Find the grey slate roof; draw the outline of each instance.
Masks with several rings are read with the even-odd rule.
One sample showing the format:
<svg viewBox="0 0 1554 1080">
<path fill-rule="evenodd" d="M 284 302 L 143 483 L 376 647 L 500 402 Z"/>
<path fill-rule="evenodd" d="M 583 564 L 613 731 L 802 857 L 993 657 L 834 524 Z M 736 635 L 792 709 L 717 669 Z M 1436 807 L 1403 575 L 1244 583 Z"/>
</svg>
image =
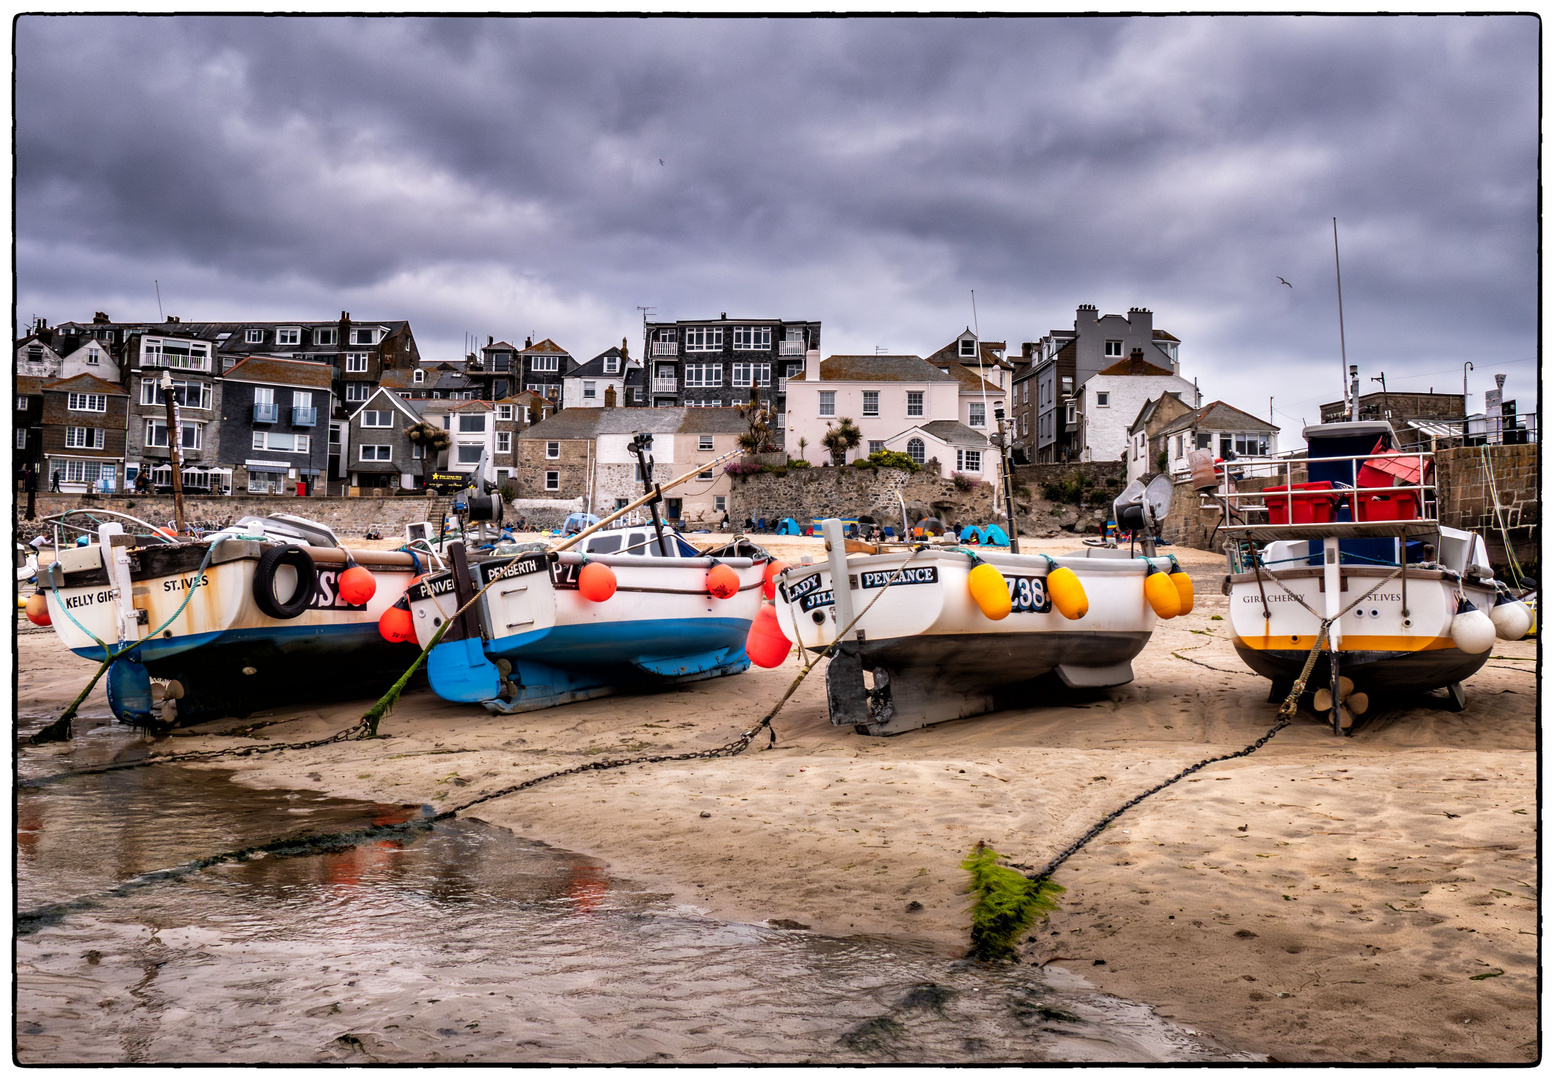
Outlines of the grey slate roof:
<svg viewBox="0 0 1554 1080">
<path fill-rule="evenodd" d="M 562 410 L 519 433 L 519 438 L 542 440 L 590 439 L 607 434 L 633 434 L 639 432 L 658 434 L 691 433 L 732 433 L 748 430 L 734 408 L 662 408 L 628 407 L 607 409 L 574 407 Z"/>
<path fill-rule="evenodd" d="M 950 445 L 961 445 L 983 447 L 989 445 L 985 435 L 956 420 L 939 420 L 916 426 L 927 433 Z"/>
<path fill-rule="evenodd" d="M 1179 417 L 1168 424 L 1158 434 L 1165 435 L 1196 428 L 1205 428 L 1217 431 L 1279 431 L 1277 426 L 1220 401 L 1214 401 Z"/>
<path fill-rule="evenodd" d="M 957 382 L 955 378 L 917 355 L 844 355 L 827 356 L 820 364 L 820 381 Z M 800 371 L 789 380 L 805 380 L 804 372 Z"/>
</svg>

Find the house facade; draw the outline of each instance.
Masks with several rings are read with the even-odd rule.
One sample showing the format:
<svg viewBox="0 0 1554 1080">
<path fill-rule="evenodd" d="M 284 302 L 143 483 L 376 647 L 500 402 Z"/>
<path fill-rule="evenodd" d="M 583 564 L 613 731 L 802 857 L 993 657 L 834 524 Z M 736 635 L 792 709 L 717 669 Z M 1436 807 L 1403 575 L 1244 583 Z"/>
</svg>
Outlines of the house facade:
<svg viewBox="0 0 1554 1080">
<path fill-rule="evenodd" d="M 45 379 L 59 378 L 61 369 L 61 358 L 58 354 L 39 332 L 33 332 L 18 342 L 14 351 L 14 370 L 17 375 Z M 47 328 L 43 327 L 40 332 L 48 334 Z"/>
<path fill-rule="evenodd" d="M 514 385 L 514 391 L 530 391 L 558 404 L 562 399 L 564 377 L 576 365 L 572 355 L 548 338 L 536 343 L 526 337 L 524 349 L 518 351 L 514 362 L 517 369 L 515 377 L 522 380 L 522 385 Z M 497 396 L 509 396 L 505 393 Z"/>
<path fill-rule="evenodd" d="M 419 487 L 424 473 L 424 459 L 421 447 L 411 442 L 403 431 L 424 420 L 420 409 L 388 390 L 380 388 L 350 413 L 346 435 L 349 449 L 342 466 L 349 488 L 364 492 Z M 441 424 L 442 417 L 427 421 Z"/>
<path fill-rule="evenodd" d="M 1152 473 L 1165 471 L 1171 465 L 1164 429 L 1176 419 L 1194 410 L 1176 393 L 1169 391 L 1145 403 L 1140 409 L 1129 429 L 1129 446 L 1127 462 L 1127 478 L 1131 481 Z"/>
<path fill-rule="evenodd" d="M 156 487 L 172 486 L 168 417 L 162 385 L 166 375 L 176 406 L 183 485 L 186 491 L 205 493 L 231 489 L 232 470 L 222 458 L 221 431 L 222 381 L 215 373 L 214 342 L 182 335 L 137 333 L 127 336 L 122 363 L 128 395 L 128 415 L 126 484 L 134 486 L 143 472 Z"/>
<path fill-rule="evenodd" d="M 807 355 L 803 369 L 788 379 L 785 447 L 790 457 L 802 457 L 815 465 L 829 464 L 832 458 L 822 442 L 828 427 L 842 418 L 851 418 L 861 431 L 859 446 L 847 455 L 849 460 L 867 456 L 904 431 L 937 420 L 957 421 L 961 415 L 961 379 L 915 355 L 837 355 L 821 360 L 817 351 Z"/>
<path fill-rule="evenodd" d="M 58 473 L 62 492 L 111 492 L 122 490 L 128 395 L 121 387 L 86 373 L 73 378 L 50 381 L 42 385 L 41 448 L 43 462 L 40 490 Z"/>
<path fill-rule="evenodd" d="M 519 434 L 518 490 L 521 497 L 568 499 L 582 498 L 593 513 L 602 514 L 625 505 L 645 492 L 644 478 L 629 446 L 638 432 L 653 435 L 651 481 L 663 483 L 701 461 L 710 465 L 705 474 L 664 497 L 665 518 L 686 524 L 716 524 L 727 509 L 732 482 L 721 466 L 711 467 L 711 461 L 736 449 L 739 434 L 748 429 L 735 408 L 623 408 L 569 408 Z"/>
<path fill-rule="evenodd" d="M 913 426 L 885 441 L 883 449 L 904 453 L 920 465 L 932 467 L 936 461 L 938 474 L 947 479 L 959 474 L 975 481 L 997 481 L 997 449 L 989 445 L 986 431 L 973 429 L 957 420 L 939 420 Z"/>
<path fill-rule="evenodd" d="M 231 472 L 231 491 L 257 494 L 313 493 L 326 480 L 330 454 L 329 418 L 333 410 L 333 371 L 329 364 L 256 357 L 241 359 L 225 371 L 222 381 L 219 461 Z"/>
<path fill-rule="evenodd" d="M 484 456 L 485 468 L 482 480 L 496 481 L 494 457 L 496 443 L 495 410 L 492 404 L 477 399 L 453 404 L 443 422 L 454 440 L 448 452 L 447 471 L 473 474 Z"/>
<path fill-rule="evenodd" d="M 1245 456 L 1264 456 L 1276 453 L 1278 428 L 1270 423 L 1220 401 L 1215 401 L 1185 413 L 1162 427 L 1159 434 L 1168 458 L 1170 472 L 1175 473 L 1187 470 L 1187 455 L 1195 449 L 1208 449 L 1216 458 L 1228 460 Z"/>
<path fill-rule="evenodd" d="M 1034 461 L 1041 462 L 1080 460 L 1085 446 L 1080 438 L 1078 389 L 1090 378 L 1140 349 L 1146 361 L 1177 375 L 1179 368 L 1179 339 L 1153 326 L 1153 314 L 1149 309 L 1131 308 L 1127 315 L 1100 315 L 1095 305 L 1079 305 L 1072 330 L 1052 330 L 1030 348 L 1034 385 L 1027 395 L 1035 400 L 1021 406 L 1030 413 L 1029 425 L 1034 431 Z"/>
<path fill-rule="evenodd" d="M 506 397 L 522 388 L 519 370 L 518 349 L 509 342 L 496 340 L 488 335 L 487 345 L 480 349 L 479 354 L 464 370 L 470 393 L 470 399 L 494 400 Z"/>
<path fill-rule="evenodd" d="M 643 361 L 647 369 L 647 393 L 654 407 L 694 406 L 701 407 L 726 407 L 748 403 L 753 387 L 775 418 L 774 434 L 785 430 L 787 380 L 802 371 L 806 354 L 821 348 L 819 320 L 729 319 L 724 312 L 717 318 L 645 323 Z"/>
<path fill-rule="evenodd" d="M 1115 461 L 1131 448 L 1131 428 L 1144 404 L 1168 393 L 1175 394 L 1194 408 L 1200 404 L 1194 384 L 1169 369 L 1147 361 L 1142 349 L 1134 349 L 1130 357 L 1105 368 L 1082 383 L 1076 396 L 1080 461 Z"/>
<path fill-rule="evenodd" d="M 15 404 L 13 424 L 13 479 L 19 481 L 24 469 L 30 466 L 38 478 L 38 491 L 47 490 L 48 479 L 44 471 L 43 442 L 43 420 L 44 388 L 51 380 L 35 376 L 18 375 L 15 379 Z"/>
<path fill-rule="evenodd" d="M 626 340 L 620 346 L 611 348 L 575 368 L 563 377 L 563 390 L 561 404 L 565 408 L 625 407 L 632 404 L 641 405 L 642 401 L 632 402 L 627 400 L 627 375 L 633 367 L 641 367 L 628 356 Z"/>
</svg>

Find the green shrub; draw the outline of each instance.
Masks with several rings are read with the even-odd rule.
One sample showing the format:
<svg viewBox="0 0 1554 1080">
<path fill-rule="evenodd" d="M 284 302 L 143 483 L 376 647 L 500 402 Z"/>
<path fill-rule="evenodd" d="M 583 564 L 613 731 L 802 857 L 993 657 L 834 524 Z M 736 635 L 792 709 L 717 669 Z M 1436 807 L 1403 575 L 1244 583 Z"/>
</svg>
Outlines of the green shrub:
<svg viewBox="0 0 1554 1080">
<path fill-rule="evenodd" d="M 1087 491 L 1094 486 L 1092 482 L 1076 470 L 1066 477 L 1053 481 L 1043 482 L 1042 487 L 1043 496 L 1049 501 L 1055 503 L 1076 504 L 1083 502 Z"/>
<path fill-rule="evenodd" d="M 794 459 L 790 457 L 787 463 L 787 467 L 791 469 L 799 469 L 810 468 L 811 464 L 807 459 L 801 458 Z"/>
<path fill-rule="evenodd" d="M 921 467 L 905 452 L 885 450 L 881 449 L 869 455 L 867 461 L 878 467 L 901 469 L 910 473 L 918 472 Z"/>
</svg>

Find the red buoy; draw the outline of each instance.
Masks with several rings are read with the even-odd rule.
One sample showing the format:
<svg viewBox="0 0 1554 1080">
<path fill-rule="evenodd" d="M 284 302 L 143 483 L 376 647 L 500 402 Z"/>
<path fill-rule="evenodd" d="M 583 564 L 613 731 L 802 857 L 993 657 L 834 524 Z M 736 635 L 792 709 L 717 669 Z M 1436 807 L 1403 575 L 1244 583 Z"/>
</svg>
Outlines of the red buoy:
<svg viewBox="0 0 1554 1080">
<path fill-rule="evenodd" d="M 26 614 L 29 621 L 38 626 L 51 626 L 51 617 L 49 613 L 46 597 L 43 593 L 37 592 L 28 598 L 26 605 Z"/>
<path fill-rule="evenodd" d="M 337 583 L 338 596 L 348 604 L 355 606 L 365 605 L 374 596 L 376 589 L 376 580 L 370 571 L 358 565 L 352 564 L 339 575 Z"/>
<path fill-rule="evenodd" d="M 738 574 L 730 567 L 719 562 L 711 568 L 706 577 L 706 587 L 709 594 L 718 599 L 728 599 L 737 594 L 740 586 Z"/>
<path fill-rule="evenodd" d="M 415 638 L 413 619 L 406 598 L 402 596 L 395 604 L 386 609 L 380 617 L 378 626 L 381 637 L 391 642 L 408 642 Z"/>
<path fill-rule="evenodd" d="M 761 668 L 775 668 L 784 663 L 792 648 L 792 644 L 780 628 L 774 604 L 764 602 L 747 635 L 745 649 L 752 663 Z"/>
<path fill-rule="evenodd" d="M 587 600 L 598 603 L 610 599 L 616 591 L 617 585 L 616 575 L 610 566 L 597 562 L 590 562 L 583 566 L 578 577 L 579 592 Z"/>
<path fill-rule="evenodd" d="M 774 559 L 769 562 L 763 576 L 763 589 L 765 598 L 771 600 L 775 598 L 776 584 L 776 577 L 782 573 L 789 567 L 787 563 Z"/>
</svg>

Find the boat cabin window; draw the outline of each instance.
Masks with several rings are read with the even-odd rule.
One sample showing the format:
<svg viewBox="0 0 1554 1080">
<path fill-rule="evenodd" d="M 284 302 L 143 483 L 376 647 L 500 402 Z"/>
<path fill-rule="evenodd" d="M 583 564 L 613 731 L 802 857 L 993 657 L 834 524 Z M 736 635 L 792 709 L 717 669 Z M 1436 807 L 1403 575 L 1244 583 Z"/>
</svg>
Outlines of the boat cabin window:
<svg viewBox="0 0 1554 1080">
<path fill-rule="evenodd" d="M 621 545 L 621 538 L 620 534 L 606 535 L 601 534 L 590 539 L 589 552 L 602 554 L 615 552 L 619 550 Z"/>
</svg>

